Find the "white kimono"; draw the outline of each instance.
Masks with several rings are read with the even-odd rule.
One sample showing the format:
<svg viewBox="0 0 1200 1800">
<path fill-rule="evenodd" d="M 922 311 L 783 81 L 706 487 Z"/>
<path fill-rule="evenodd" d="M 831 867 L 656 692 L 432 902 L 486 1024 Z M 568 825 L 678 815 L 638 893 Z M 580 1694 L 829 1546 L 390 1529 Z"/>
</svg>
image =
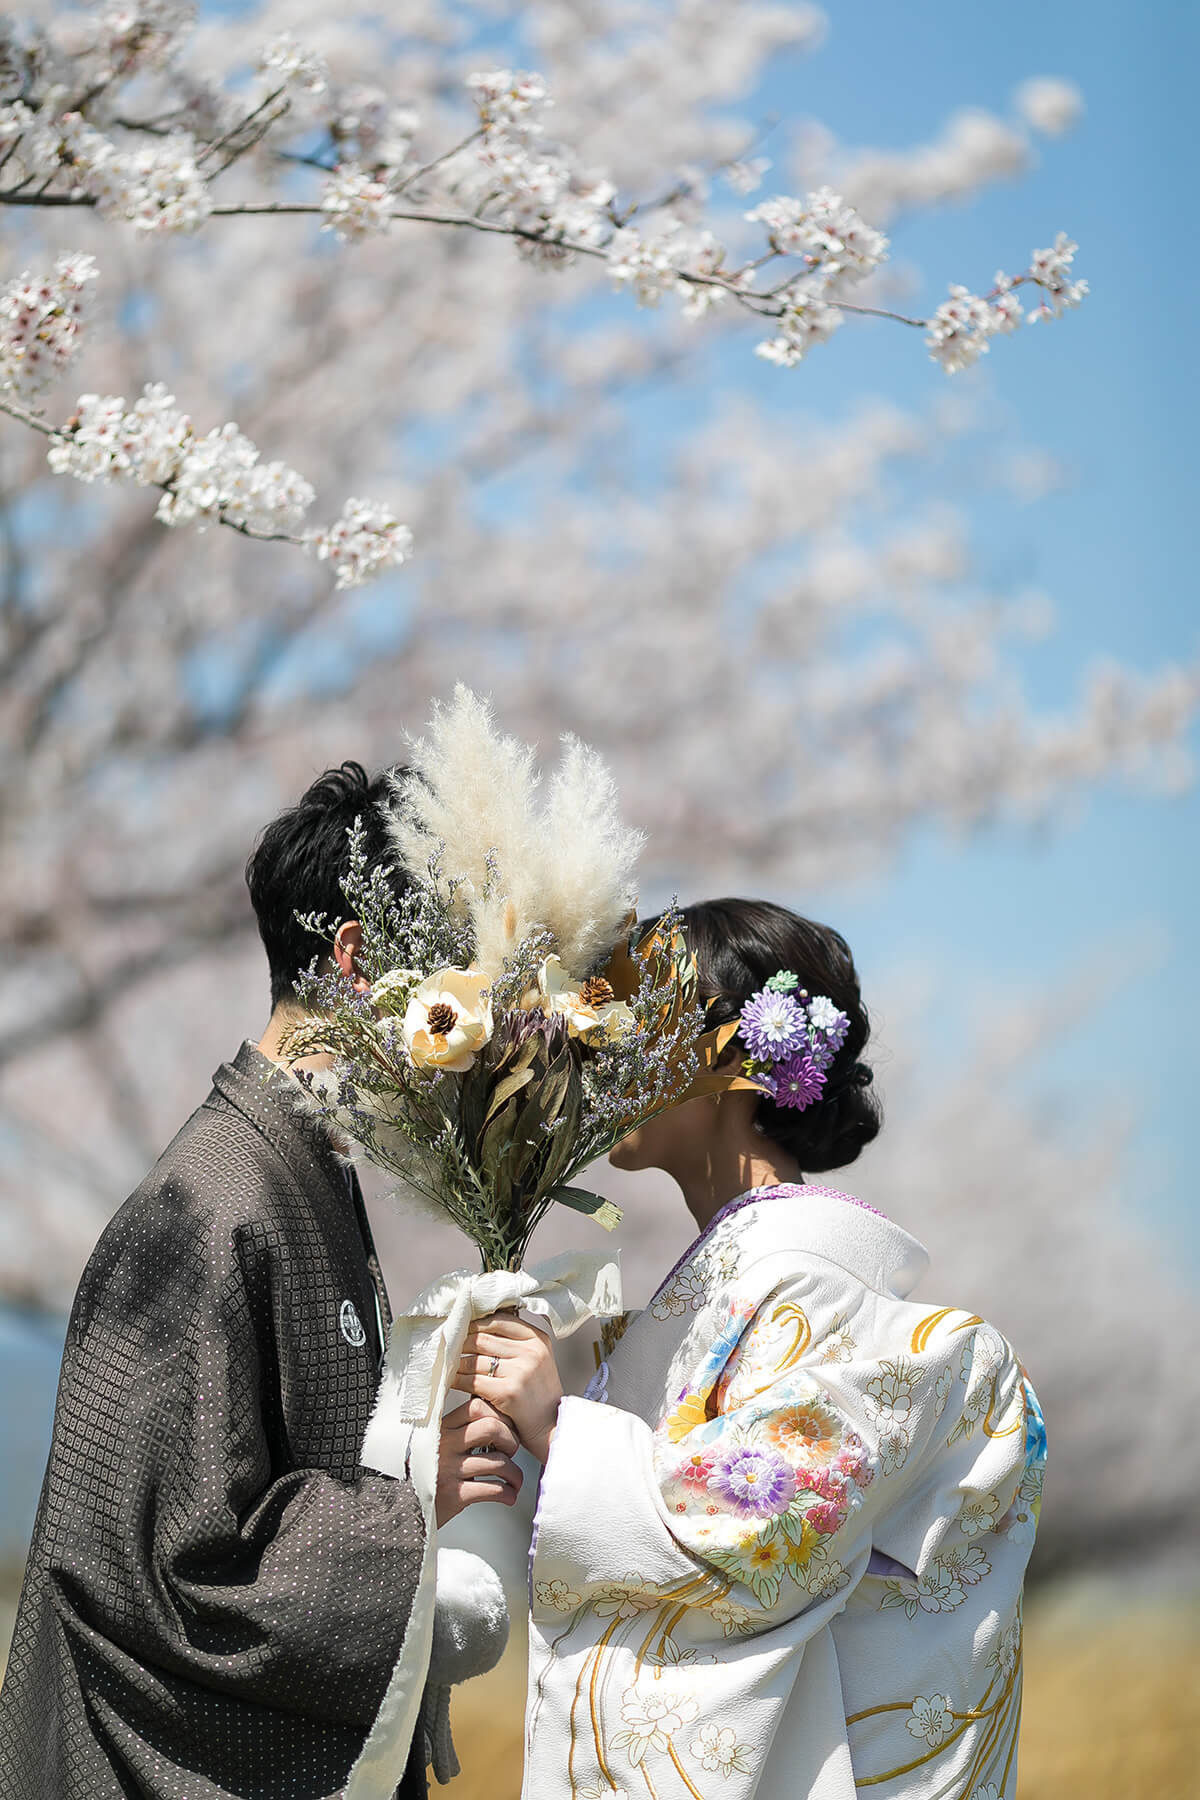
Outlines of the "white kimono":
<svg viewBox="0 0 1200 1800">
<path fill-rule="evenodd" d="M 1020 1596 L 1039 1506 L 1045 1439 L 1036 1398 L 1010 1346 L 978 1317 L 905 1299 L 929 1260 L 916 1240 L 863 1203 L 818 1186 L 759 1189 L 727 1205 L 663 1284 L 648 1309 L 606 1328 L 606 1357 L 586 1398 L 565 1398 L 542 1482 L 531 1562 L 531 1655 L 525 1800 L 746 1800 L 846 1800 L 871 1787 L 885 1800 L 1014 1800 L 1021 1685 Z"/>
</svg>

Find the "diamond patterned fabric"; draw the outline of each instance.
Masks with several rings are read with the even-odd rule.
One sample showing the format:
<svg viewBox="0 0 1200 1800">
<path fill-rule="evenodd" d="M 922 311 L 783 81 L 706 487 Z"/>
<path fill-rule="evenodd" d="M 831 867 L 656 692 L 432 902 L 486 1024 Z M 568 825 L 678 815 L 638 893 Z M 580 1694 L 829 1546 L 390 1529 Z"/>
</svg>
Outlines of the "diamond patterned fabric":
<svg viewBox="0 0 1200 1800">
<path fill-rule="evenodd" d="M 17 1800 L 327 1800 L 339 1792 L 370 1728 L 400 1648 L 421 1559 L 424 1525 L 412 1487 L 364 1469 L 356 1461 L 372 1406 L 381 1354 L 376 1305 L 389 1316 L 360 1195 L 317 1128 L 294 1111 L 291 1084 L 248 1044 L 214 1075 L 214 1089 L 102 1235 L 82 1278 L 68 1328 L 50 1453 L 0 1708 L 0 1795 Z M 414 1755 L 399 1794 L 406 1800 L 426 1794 L 424 1768 Z"/>
</svg>

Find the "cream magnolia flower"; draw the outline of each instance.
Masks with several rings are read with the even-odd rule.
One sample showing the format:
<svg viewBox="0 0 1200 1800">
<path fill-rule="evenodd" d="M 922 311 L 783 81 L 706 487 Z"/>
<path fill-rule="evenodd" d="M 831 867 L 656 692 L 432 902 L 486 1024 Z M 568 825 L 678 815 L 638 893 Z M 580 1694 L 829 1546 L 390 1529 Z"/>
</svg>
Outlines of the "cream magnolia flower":
<svg viewBox="0 0 1200 1800">
<path fill-rule="evenodd" d="M 591 1043 L 614 1038 L 631 1029 L 634 1023 L 633 1014 L 626 1003 L 616 1000 L 609 984 L 601 977 L 594 977 L 581 983 L 568 974 L 558 955 L 552 955 L 543 961 L 538 974 L 537 987 L 524 994 L 521 1005 L 527 1010 L 536 1007 L 566 1018 L 570 1035 Z"/>
<path fill-rule="evenodd" d="M 403 1021 L 403 1039 L 414 1065 L 419 1068 L 439 1068 L 462 1073 L 472 1067 L 480 1049 L 491 1039 L 493 1027 L 489 980 L 478 970 L 446 968 L 434 972 L 420 983 L 410 999 Z"/>
</svg>

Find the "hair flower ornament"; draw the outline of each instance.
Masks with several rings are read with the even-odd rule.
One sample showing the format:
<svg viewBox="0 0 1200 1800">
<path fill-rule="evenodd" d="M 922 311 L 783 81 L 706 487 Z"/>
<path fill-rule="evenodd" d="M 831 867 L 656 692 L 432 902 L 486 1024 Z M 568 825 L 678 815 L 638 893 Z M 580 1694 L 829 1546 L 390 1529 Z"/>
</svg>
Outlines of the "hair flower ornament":
<svg viewBox="0 0 1200 1800">
<path fill-rule="evenodd" d="M 820 1098 L 825 1088 L 827 1071 L 846 1038 L 849 1020 L 826 995 L 811 996 L 799 986 L 799 977 L 791 970 L 779 970 L 744 1006 L 735 1029 L 749 1053 L 743 1064 L 744 1076 L 781 1106 L 803 1111 Z"/>
</svg>

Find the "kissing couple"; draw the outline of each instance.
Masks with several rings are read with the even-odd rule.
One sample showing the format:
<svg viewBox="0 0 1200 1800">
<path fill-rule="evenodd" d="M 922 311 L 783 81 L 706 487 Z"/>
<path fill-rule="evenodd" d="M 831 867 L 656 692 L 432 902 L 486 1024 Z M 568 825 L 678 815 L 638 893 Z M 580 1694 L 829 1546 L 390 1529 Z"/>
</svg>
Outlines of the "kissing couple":
<svg viewBox="0 0 1200 1800">
<path fill-rule="evenodd" d="M 523 1793 L 531 1800 L 588 1800 L 637 1792 L 667 1800 L 849 1800 L 866 1784 L 894 1800 L 1014 1800 L 1020 1699 L 1020 1594 L 1038 1512 L 1045 1440 L 1033 1387 L 1001 1334 L 967 1310 L 912 1299 L 928 1256 L 899 1223 L 815 1177 L 853 1162 L 881 1127 L 866 1052 L 870 1030 L 851 953 L 838 932 L 764 900 L 702 901 L 679 914 L 725 1086 L 662 1108 L 614 1145 L 613 1163 L 672 1175 L 698 1234 L 642 1312 L 606 1320 L 588 1393 L 563 1396 L 550 1335 L 510 1309 L 473 1320 L 451 1383 L 461 1396 L 441 1420 L 432 1511 L 402 1469 L 386 1474 L 362 1461 L 388 1344 L 390 1307 L 346 1139 L 306 1101 L 323 1057 L 294 1058 L 298 982 L 317 958 L 369 1010 L 360 920 L 344 915 L 349 841 L 401 905 L 412 877 L 398 864 L 389 819 L 403 771 L 374 777 L 348 762 L 324 775 L 264 830 L 246 872 L 269 967 L 272 1010 L 264 1033 L 216 1071 L 211 1091 L 104 1232 L 83 1274 L 67 1332 L 51 1447 L 0 1705 L 0 1789 L 24 1800 L 412 1800 L 455 1772 L 445 1712 L 448 1688 L 495 1663 L 508 1630 L 500 1585 L 479 1559 L 440 1552 L 431 1650 L 412 1741 L 389 1737 L 388 1711 L 430 1536 L 469 1504 L 513 1505 L 532 1458 L 540 1481 L 531 1568 L 530 1672 Z M 606 1038 L 617 1002 L 596 975 L 589 991 L 549 992 L 538 1029 Z M 453 1004 L 441 1000 L 442 1082 L 473 1054 Z M 496 1770 L 496 1793 L 517 1794 L 521 1772 Z"/>
</svg>

